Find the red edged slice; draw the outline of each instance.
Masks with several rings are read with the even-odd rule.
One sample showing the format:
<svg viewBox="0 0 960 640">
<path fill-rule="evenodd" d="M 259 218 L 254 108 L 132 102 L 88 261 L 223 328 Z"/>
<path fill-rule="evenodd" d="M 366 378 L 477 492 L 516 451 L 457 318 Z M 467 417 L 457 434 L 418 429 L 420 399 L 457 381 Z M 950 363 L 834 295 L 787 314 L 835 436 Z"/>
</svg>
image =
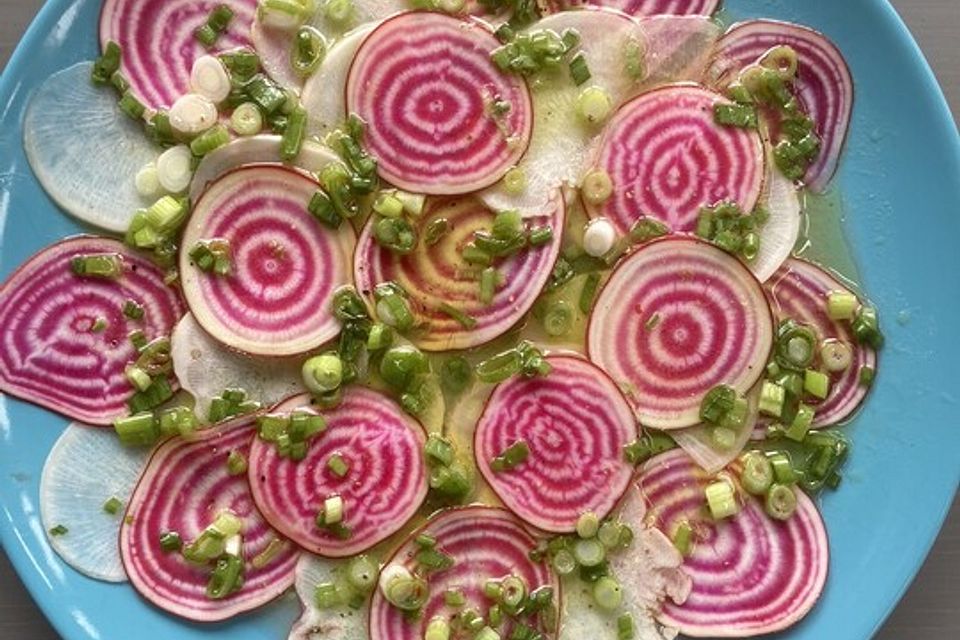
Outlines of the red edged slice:
<svg viewBox="0 0 960 640">
<path fill-rule="evenodd" d="M 741 492 L 743 504 L 739 515 L 717 522 L 706 516 L 704 490 L 712 480 L 685 452 L 674 450 L 651 459 L 641 469 L 638 482 L 650 505 L 647 518 L 670 537 L 683 520 L 694 528 L 694 544 L 682 567 L 694 582 L 690 595 L 681 606 L 665 599 L 659 620 L 662 624 L 679 629 L 681 634 L 696 637 L 748 637 L 776 632 L 793 625 L 811 610 L 823 590 L 829 565 L 829 548 L 824 524 L 813 502 L 797 489 L 797 511 L 785 522 L 768 517 L 760 500 Z"/>
<path fill-rule="evenodd" d="M 202 432 L 190 440 L 175 438 L 161 445 L 150 460 L 131 499 L 120 534 L 121 557 L 131 583 L 142 596 L 165 611 L 194 621 L 209 622 L 224 620 L 267 603 L 283 593 L 293 582 L 299 550 L 273 530 L 256 509 L 246 476 L 229 474 L 227 460 L 231 450 L 247 457 L 256 431 L 253 418 L 245 417 Z M 212 567 L 191 564 L 178 552 L 162 552 L 159 537 L 166 532 L 177 532 L 186 545 L 195 538 L 225 510 L 230 510 L 243 521 L 241 554 L 244 560 L 243 586 L 222 600 L 209 599 L 205 594 Z M 272 545 L 272 558 L 258 569 L 252 560 Z"/>
<path fill-rule="evenodd" d="M 280 531 L 309 551 L 326 557 L 344 557 L 358 554 L 390 536 L 404 526 L 420 506 L 427 493 L 427 472 L 423 455 L 425 435 L 422 427 L 393 401 L 381 393 L 354 385 L 346 390 L 338 407 L 323 412 L 328 428 L 310 440 L 306 458 L 298 462 L 279 456 L 275 445 L 257 438 L 251 450 L 249 473 L 254 499 L 266 518 Z M 344 503 L 343 525 L 349 529 L 349 537 L 341 539 L 333 531 L 317 528 L 316 518 L 326 499 L 338 495 Z M 340 478 L 327 465 L 333 455 L 339 455 L 348 466 L 347 474 Z M 277 407 L 277 411 L 289 411 L 309 404 L 309 395 L 291 399 Z"/>
<path fill-rule="evenodd" d="M 589 357 L 623 387 L 642 425 L 660 429 L 676 429 L 698 424 L 701 400 L 712 388 L 724 384 L 744 395 L 762 375 L 773 343 L 773 319 L 761 285 L 740 261 L 714 246 L 693 238 L 673 237 L 648 244 L 622 261 L 598 297 L 589 321 L 586 343 Z"/>
<path fill-rule="evenodd" d="M 427 575 L 430 595 L 419 616 L 411 620 L 403 612 L 386 601 L 380 588 L 373 595 L 369 626 L 370 640 L 423 640 L 428 621 L 438 616 L 451 618 L 459 611 L 444 603 L 444 592 L 452 588 L 460 589 L 467 599 L 463 609 L 472 608 L 484 613 L 491 602 L 483 593 L 487 580 L 500 580 L 513 574 L 523 580 L 529 593 L 541 587 L 551 587 L 554 591 L 554 602 L 559 601 L 560 583 L 545 561 L 535 562 L 530 560 L 529 553 L 537 547 L 538 541 L 508 512 L 502 509 L 478 506 L 443 511 L 421 529 L 413 533 L 396 552 L 387 567 L 398 564 L 412 571 L 415 567 L 416 537 L 423 533 L 437 539 L 436 549 L 452 558 L 453 564 L 449 569 L 432 572 Z M 503 638 L 509 638 L 513 628 L 511 620 L 505 616 L 505 625 L 501 628 Z M 547 638 L 555 637 L 538 625 Z"/>
<path fill-rule="evenodd" d="M 135 390 L 125 376 L 125 366 L 137 358 L 137 352 L 127 334 L 141 329 L 149 340 L 168 335 L 185 311 L 180 295 L 164 283 L 164 272 L 152 262 L 115 240 L 91 237 L 75 237 L 47 247 L 36 254 L 14 272 L 0 288 L 0 390 L 89 424 L 106 425 L 128 413 L 126 403 Z M 111 253 L 122 259 L 122 275 L 116 279 L 77 276 L 70 266 L 75 257 Z M 132 320 L 123 314 L 123 306 L 129 299 L 144 307 L 143 320 Z M 102 330 L 95 330 L 99 321 L 107 323 Z"/>
<path fill-rule="evenodd" d="M 554 13 L 585 5 L 597 6 L 620 10 L 629 15 L 638 17 L 668 15 L 697 15 L 708 16 L 713 14 L 720 5 L 720 0 L 569 0 L 538 0 L 537 4 L 545 15 Z"/>
<path fill-rule="evenodd" d="M 632 466 L 624 460 L 623 447 L 637 438 L 636 422 L 629 405 L 613 381 L 601 370 L 586 360 L 573 356 L 552 355 L 546 359 L 553 368 L 547 376 L 533 378 L 515 377 L 499 385 L 490 397 L 476 427 L 474 448 L 477 464 L 484 477 L 508 508 L 525 521 L 545 531 L 564 533 L 575 531 L 578 518 L 585 512 L 592 512 L 603 518 L 612 510 L 626 489 L 632 474 Z M 527 459 L 512 469 L 494 471 L 492 461 L 518 442 L 524 442 L 530 451 Z"/>
<path fill-rule="evenodd" d="M 346 110 L 367 122 L 365 148 L 379 160 L 379 173 L 386 181 L 412 192 L 432 194 L 463 194 L 494 184 L 521 157 L 529 142 L 533 118 L 530 94 L 522 77 L 501 72 L 490 59 L 490 53 L 500 45 L 488 26 L 475 19 L 460 19 L 436 13 L 413 12 L 389 18 L 368 35 L 359 48 L 348 75 L 346 87 Z M 490 109 L 497 100 L 510 104 L 508 113 L 496 117 Z"/>
</svg>

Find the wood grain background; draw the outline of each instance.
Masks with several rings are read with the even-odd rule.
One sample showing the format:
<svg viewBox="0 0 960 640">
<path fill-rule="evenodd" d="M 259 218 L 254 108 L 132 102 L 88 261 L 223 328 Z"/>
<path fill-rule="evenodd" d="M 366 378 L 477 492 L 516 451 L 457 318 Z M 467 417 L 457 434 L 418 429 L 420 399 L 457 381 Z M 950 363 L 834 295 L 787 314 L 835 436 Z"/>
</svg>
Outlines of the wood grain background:
<svg viewBox="0 0 960 640">
<path fill-rule="evenodd" d="M 955 500 L 952 510 L 936 544 L 919 575 L 875 640 L 954 640 L 960 637 L 960 608 L 956 591 L 960 583 L 960 500 Z M 960 114 L 960 0 L 892 0 L 920 43 L 939 78 L 956 119 Z M 39 611 L 13 571 L 5 554 L 0 552 L 0 640 L 58 640 L 58 636 Z M 42 4 L 42 0 L 0 0 L 0 67 L 4 66 L 26 27 Z"/>
</svg>

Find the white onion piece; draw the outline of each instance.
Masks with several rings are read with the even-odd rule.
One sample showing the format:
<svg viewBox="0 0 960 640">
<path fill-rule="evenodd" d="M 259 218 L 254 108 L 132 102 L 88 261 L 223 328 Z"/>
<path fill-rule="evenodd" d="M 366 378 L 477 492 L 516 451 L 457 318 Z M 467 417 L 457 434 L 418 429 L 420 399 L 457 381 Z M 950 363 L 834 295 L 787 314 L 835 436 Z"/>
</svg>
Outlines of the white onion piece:
<svg viewBox="0 0 960 640">
<path fill-rule="evenodd" d="M 192 176 L 191 164 L 192 160 L 192 153 L 189 147 L 181 144 L 171 147 L 163 152 L 158 158 L 156 164 L 157 176 L 160 186 L 170 193 L 179 193 L 185 190 L 189 186 Z"/>
<path fill-rule="evenodd" d="M 662 602 L 668 598 L 679 604 L 685 600 L 690 588 L 689 578 L 682 571 L 682 557 L 668 538 L 657 529 L 644 524 L 646 509 L 644 496 L 635 484 L 631 484 L 618 515 L 619 519 L 633 529 L 635 536 L 633 543 L 625 550 L 612 553 L 609 559 L 611 572 L 622 585 L 623 603 L 615 612 L 604 612 L 594 602 L 591 584 L 583 582 L 577 577 L 565 580 L 562 591 L 563 615 L 559 640 L 579 640 L 592 637 L 617 637 L 617 618 L 627 612 L 633 617 L 637 640 L 672 640 L 678 634 L 675 629 L 665 628 L 654 620 Z"/>
<path fill-rule="evenodd" d="M 527 216 L 542 213 L 553 192 L 561 185 L 578 183 L 596 139 L 602 128 L 585 125 L 577 115 L 577 101 L 581 88 L 572 84 L 565 64 L 553 75 L 544 74 L 541 83 L 531 88 L 535 121 L 529 146 L 519 165 L 527 179 L 526 187 L 520 195 L 511 194 L 502 181 L 480 192 L 481 199 L 492 209 L 518 209 Z M 567 29 L 576 29 L 581 35 L 580 47 L 592 76 L 584 86 L 597 86 L 606 91 L 611 98 L 612 106 L 617 107 L 640 89 L 641 84 L 626 73 L 623 50 L 632 39 L 645 47 L 645 35 L 639 24 L 618 12 L 599 9 L 564 12 L 552 15 L 534 24 L 531 30 L 550 29 L 560 34 Z"/>
<path fill-rule="evenodd" d="M 40 511 L 44 530 L 48 531 L 59 524 L 68 528 L 67 534 L 48 537 L 51 546 L 67 564 L 88 577 L 109 582 L 127 581 L 117 542 L 126 504 L 151 453 L 149 448 L 123 446 L 112 429 L 71 423 L 53 446 L 44 465 L 40 483 Z M 103 506 L 113 496 L 124 502 L 124 507 L 114 516 L 105 512 Z"/>
<path fill-rule="evenodd" d="M 137 173 L 135 177 L 135 186 L 138 193 L 143 199 L 150 200 L 156 198 L 162 193 L 163 189 L 159 181 L 157 167 L 155 162 L 147 162 Z"/>
<path fill-rule="evenodd" d="M 195 202 L 210 183 L 229 171 L 248 164 L 281 163 L 280 152 L 281 135 L 257 135 L 234 140 L 206 155 L 197 167 L 190 185 L 189 195 L 191 202 Z M 305 139 L 302 145 L 300 153 L 290 164 L 309 173 L 317 173 L 330 163 L 339 162 L 339 158 L 329 147 Z"/>
<path fill-rule="evenodd" d="M 85 222 L 110 231 L 124 232 L 136 210 L 144 205 L 135 185 L 135 177 L 141 167 L 155 159 L 156 149 L 143 133 L 142 126 L 119 110 L 114 90 L 94 86 L 90 80 L 92 63 L 80 63 L 57 73 L 47 79 L 31 98 L 26 110 L 23 127 L 23 142 L 26 156 L 34 173 L 48 195 L 68 213 Z"/>
<path fill-rule="evenodd" d="M 747 264 L 759 281 L 766 282 L 790 256 L 799 238 L 802 220 L 802 205 L 799 191 L 795 184 L 783 175 L 777 168 L 773 159 L 772 147 L 765 138 L 766 160 L 766 178 L 760 204 L 770 215 L 760 231 L 760 246 L 756 258 Z"/>
<path fill-rule="evenodd" d="M 711 427 L 699 425 L 675 431 L 670 434 L 678 445 L 686 451 L 694 461 L 708 473 L 712 474 L 717 473 L 738 457 L 745 446 L 749 442 L 758 421 L 758 407 L 760 387 L 755 387 L 747 396 L 749 410 L 745 424 L 737 433 L 737 437 L 733 446 L 725 450 L 718 449 L 713 443 Z"/>
<path fill-rule="evenodd" d="M 336 583 L 349 563 L 349 560 L 328 559 L 303 552 L 296 568 L 295 589 L 303 607 L 303 613 L 290 630 L 288 640 L 357 639 L 367 638 L 367 619 L 369 615 L 369 599 L 365 600 L 363 608 L 355 609 L 345 605 L 323 609 L 316 607 L 315 590 L 318 585 L 324 583 Z"/>
<path fill-rule="evenodd" d="M 249 356 L 232 351 L 211 337 L 201 328 L 192 315 L 187 313 L 173 330 L 171 338 L 173 368 L 182 388 L 193 396 L 196 402 L 195 411 L 202 420 L 208 415 L 210 402 L 228 388 L 243 388 L 247 393 L 249 399 L 260 402 L 267 407 L 287 397 L 304 391 L 301 375 L 302 357 L 273 358 Z"/>
<path fill-rule="evenodd" d="M 188 93 L 177 99 L 169 110 L 170 125 L 175 131 L 188 136 L 198 134 L 210 128 L 217 122 L 218 114 L 216 106 L 210 99 L 202 95 L 194 93 Z"/>
<path fill-rule="evenodd" d="M 226 99 L 231 89 L 231 82 L 226 70 L 221 62 L 215 56 L 205 55 L 197 59 L 193 65 L 190 78 L 190 87 L 193 92 L 207 98 L 214 103 L 219 103 Z"/>
</svg>

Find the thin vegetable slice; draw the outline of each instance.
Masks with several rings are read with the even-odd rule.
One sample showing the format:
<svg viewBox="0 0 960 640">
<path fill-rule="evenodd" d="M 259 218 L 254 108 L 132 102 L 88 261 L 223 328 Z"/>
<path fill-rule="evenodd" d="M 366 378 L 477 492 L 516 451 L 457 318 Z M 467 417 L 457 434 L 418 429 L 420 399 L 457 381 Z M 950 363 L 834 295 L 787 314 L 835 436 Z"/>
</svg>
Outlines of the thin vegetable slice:
<svg viewBox="0 0 960 640">
<path fill-rule="evenodd" d="M 690 595 L 682 605 L 665 602 L 659 619 L 661 623 L 678 628 L 682 634 L 697 637 L 746 637 L 770 633 L 787 628 L 805 616 L 815 604 L 823 589 L 827 575 L 829 550 L 824 524 L 813 502 L 796 488 L 797 510 L 787 521 L 779 521 L 768 517 L 760 500 L 737 489 L 743 507 L 737 515 L 717 522 L 704 515 L 704 489 L 712 480 L 683 451 L 675 450 L 651 459 L 642 468 L 638 481 L 651 507 L 647 517 L 670 536 L 684 520 L 693 527 L 694 541 L 682 567 L 694 582 Z"/>
<path fill-rule="evenodd" d="M 72 422 L 54 444 L 45 462 L 40 482 L 40 512 L 44 530 L 49 531 L 59 525 L 69 528 L 67 534 L 48 537 L 50 545 L 68 565 L 85 575 L 95 579 L 111 582 L 122 582 L 128 580 L 120 558 L 117 540 L 126 505 L 150 454 L 150 449 L 123 446 L 112 431 Z M 121 503 L 111 502 L 112 514 L 104 506 L 113 499 Z"/>
<path fill-rule="evenodd" d="M 367 638 L 368 606 L 356 607 L 344 602 L 335 606 L 320 608 L 317 604 L 317 589 L 322 585 L 342 586 L 348 566 L 348 561 L 344 560 L 323 558 L 309 554 L 302 554 L 296 568 L 295 588 L 304 611 L 300 618 L 294 623 L 287 640 L 314 640 L 325 637 L 349 640 Z M 365 604 L 370 603 L 367 597 Z"/>
<path fill-rule="evenodd" d="M 253 166 L 227 173 L 210 186 L 196 204 L 183 236 L 180 269 L 184 295 L 198 323 L 216 339 L 236 349 L 253 354 L 279 356 L 303 353 L 322 344 L 338 333 L 341 327 L 331 311 L 333 291 L 351 282 L 349 265 L 355 243 L 352 228 L 347 224 L 334 231 L 318 222 L 306 209 L 319 184 L 300 173 L 283 167 Z M 213 239 L 227 242 L 231 259 L 230 271 L 226 276 L 204 272 L 193 264 L 190 248 Z"/>
<path fill-rule="evenodd" d="M 130 91 L 147 106 L 157 109 L 172 105 L 178 97 L 190 91 L 190 73 L 195 60 L 208 53 L 207 48 L 195 37 L 194 32 L 205 24 L 212 11 L 219 5 L 226 5 L 232 12 L 233 16 L 213 47 L 216 52 L 249 45 L 249 32 L 257 7 L 257 0 L 105 0 L 100 15 L 99 31 L 101 47 L 105 47 L 110 40 L 118 43 L 122 50 L 121 71 L 130 84 Z"/>
<path fill-rule="evenodd" d="M 516 377 L 498 386 L 489 399 L 476 428 L 474 450 L 480 471 L 504 504 L 525 521 L 545 531 L 568 533 L 575 530 L 578 518 L 585 512 L 592 512 L 603 518 L 611 511 L 626 488 L 633 469 L 623 457 L 623 447 L 637 438 L 636 423 L 630 407 L 613 381 L 589 361 L 573 356 L 552 355 L 546 358 L 552 369 L 547 376 L 532 378 Z M 521 442 L 529 452 L 524 460 L 508 468 L 498 467 L 497 459 Z"/>
<path fill-rule="evenodd" d="M 597 87 L 606 92 L 613 107 L 618 106 L 641 89 L 641 75 L 631 76 L 625 61 L 625 54 L 630 46 L 635 46 L 639 64 L 642 68 L 642 57 L 648 49 L 645 32 L 637 22 L 618 12 L 602 10 L 560 12 L 538 21 L 527 30 L 532 33 L 548 29 L 560 35 L 571 28 L 581 36 L 575 55 L 582 56 L 591 77 L 580 86 L 571 81 L 569 66 L 565 64 L 540 72 L 531 91 L 535 122 L 529 146 L 517 168 L 522 173 L 525 185 L 518 193 L 505 179 L 483 191 L 480 197 L 494 209 L 515 209 L 534 214 L 539 213 L 560 186 L 578 184 L 592 147 L 602 130 L 601 126 L 585 122 L 578 114 L 577 105 L 581 90 L 587 87 Z"/>
<path fill-rule="evenodd" d="M 840 51 L 827 36 L 805 26 L 769 20 L 753 20 L 733 25 L 719 41 L 707 78 L 712 85 L 722 88 L 730 84 L 744 67 L 756 63 L 768 50 L 781 45 L 789 46 L 796 51 L 799 61 L 795 92 L 805 112 L 814 122 L 821 141 L 821 154 L 808 170 L 803 180 L 813 191 L 823 191 L 835 172 L 848 130 L 853 102 L 853 83 L 850 71 Z"/>
<path fill-rule="evenodd" d="M 686 81 L 699 82 L 708 64 L 716 42 L 721 34 L 721 29 L 713 19 L 696 15 L 651 15 L 638 21 L 646 37 L 646 48 L 642 59 L 643 87 L 649 89 L 665 84 Z"/>
<path fill-rule="evenodd" d="M 439 616 L 451 618 L 458 610 L 445 604 L 445 594 L 450 588 L 462 592 L 464 604 L 461 610 L 472 609 L 485 613 L 491 602 L 484 594 L 484 585 L 489 580 L 499 580 L 514 575 L 525 583 L 527 594 L 546 587 L 553 590 L 555 602 L 559 595 L 559 583 L 545 561 L 533 562 L 528 554 L 537 547 L 537 540 L 508 512 L 502 509 L 478 506 L 443 511 L 416 532 L 400 547 L 384 569 L 384 574 L 393 567 L 403 567 L 412 572 L 417 564 L 417 537 L 425 535 L 437 540 L 435 548 L 453 560 L 449 568 L 428 573 L 429 596 L 421 610 L 423 614 L 412 620 L 386 599 L 380 588 L 374 593 L 369 624 L 370 640 L 422 640 L 429 622 Z M 554 637 L 536 615 L 530 626 L 549 637 Z M 502 638 L 509 638 L 515 624 L 505 616 Z"/>
<path fill-rule="evenodd" d="M 485 23 L 475 20 L 463 20 L 435 13 L 407 13 L 388 19 L 367 36 L 357 52 L 346 83 L 346 108 L 367 122 L 366 149 L 379 160 L 379 173 L 385 180 L 411 192 L 434 194 L 459 194 L 481 189 L 497 181 L 521 156 L 529 141 L 533 121 L 530 93 L 521 77 L 502 73 L 489 58 L 499 43 Z M 510 104 L 506 113 L 494 108 L 494 104 Z"/>
<path fill-rule="evenodd" d="M 607 216 L 623 234 L 642 216 L 653 216 L 679 232 L 693 232 L 700 208 L 722 201 L 734 201 L 745 211 L 751 211 L 760 197 L 764 174 L 763 149 L 759 134 L 755 131 L 718 125 L 714 120 L 714 105 L 728 102 L 725 98 L 702 88 L 688 85 L 666 87 L 643 94 L 623 106 L 608 125 L 592 165 L 610 175 L 614 194 L 603 204 L 587 204 L 588 212 L 593 216 Z"/>
<path fill-rule="evenodd" d="M 207 187 L 223 175 L 235 169 L 251 164 L 282 164 L 280 153 L 282 137 L 278 135 L 268 135 L 265 134 L 236 139 L 204 156 L 197 167 L 190 184 L 189 194 L 191 202 L 197 202 Z M 309 173 L 318 173 L 326 166 L 339 161 L 339 157 L 328 147 L 309 140 L 304 140 L 299 155 L 293 160 L 286 164 Z"/>
<path fill-rule="evenodd" d="M 225 389 L 244 389 L 248 400 L 258 402 L 263 406 L 270 406 L 290 396 L 304 391 L 301 372 L 303 358 L 299 356 L 287 357 L 257 357 L 236 352 L 210 337 L 195 320 L 192 314 L 187 313 L 174 328 L 171 337 L 171 355 L 174 371 L 183 389 L 192 395 L 195 401 L 194 411 L 202 420 L 208 416 L 210 404 L 213 399 L 221 396 Z"/>
<path fill-rule="evenodd" d="M 175 290 L 165 285 L 163 271 L 147 259 L 132 252 L 120 242 L 108 239 L 80 236 L 47 247 L 25 262 L 0 288 L 0 390 L 60 413 L 76 420 L 98 425 L 107 425 L 128 412 L 126 404 L 135 391 L 125 374 L 127 364 L 137 359 L 137 352 L 127 334 L 140 329 L 148 340 L 168 335 L 184 312 L 183 302 Z M 116 256 L 121 268 L 117 279 L 76 275 L 72 266 L 73 259 L 98 255 Z M 130 299 L 145 308 L 141 320 L 129 319 L 122 310 Z"/>
<path fill-rule="evenodd" d="M 813 329 L 820 341 L 835 341 L 849 348 L 852 355 L 850 366 L 842 371 L 831 374 L 829 393 L 825 400 L 818 402 L 813 398 L 803 400 L 815 408 L 813 427 L 818 428 L 842 423 L 854 413 L 869 391 L 869 386 L 860 383 L 860 373 L 862 369 L 877 370 L 877 352 L 867 345 L 857 343 L 848 323 L 831 320 L 827 314 L 827 299 L 830 292 L 849 292 L 848 288 L 827 272 L 808 262 L 797 259 L 789 259 L 764 285 L 775 313 L 781 319 L 790 318 Z"/>
<path fill-rule="evenodd" d="M 758 280 L 765 283 L 790 256 L 798 240 L 802 223 L 802 206 L 800 194 L 795 184 L 783 175 L 776 166 L 772 157 L 772 146 L 765 142 L 767 160 L 766 178 L 759 206 L 769 215 L 759 230 L 760 243 L 756 258 L 747 264 Z"/>
<path fill-rule="evenodd" d="M 31 168 L 44 189 L 59 206 L 78 219 L 109 231 L 122 232 L 126 230 L 136 210 L 149 205 L 138 194 L 135 184 L 136 173 L 146 164 L 156 159 L 157 149 L 143 134 L 142 127 L 119 109 L 115 93 L 109 88 L 94 86 L 90 80 L 93 63 L 80 63 L 50 76 L 30 99 L 23 122 L 24 149 Z"/>
<path fill-rule="evenodd" d="M 665 628 L 657 623 L 655 617 L 667 599 L 680 606 L 688 596 L 692 585 L 690 579 L 682 570 L 683 558 L 671 541 L 663 532 L 645 521 L 647 510 L 645 497 L 636 484 L 632 481 L 616 514 L 616 521 L 631 528 L 634 533 L 632 541 L 626 548 L 613 551 L 609 556 L 609 572 L 620 582 L 623 599 L 622 605 L 613 611 L 605 611 L 597 606 L 593 593 L 594 584 L 580 580 L 578 576 L 570 576 L 563 585 L 563 611 L 560 640 L 579 640 L 590 636 L 609 638 L 617 638 L 619 621 L 624 616 L 630 616 L 637 640 L 672 640 L 676 635 L 676 629 Z"/>
<path fill-rule="evenodd" d="M 368 549 L 403 527 L 419 507 L 427 493 L 427 472 L 423 455 L 425 434 L 420 424 L 405 414 L 395 402 L 382 394 L 362 387 L 348 387 L 339 406 L 324 412 L 327 429 L 310 440 L 305 460 L 297 462 L 280 456 L 275 445 L 258 438 L 251 450 L 249 473 L 254 498 L 266 518 L 283 533 L 311 552 L 330 557 L 347 557 Z M 342 500 L 343 516 L 339 530 L 318 527 L 317 518 L 327 499 L 336 496 Z M 328 461 L 336 453 L 347 463 L 349 470 L 342 478 L 329 468 Z M 288 411 L 308 404 L 309 397 L 299 396 L 278 407 L 277 411 Z"/>
<path fill-rule="evenodd" d="M 310 135 L 324 136 L 332 132 L 346 120 L 347 115 L 343 97 L 345 93 L 348 73 L 357 51 L 364 39 L 375 27 L 377 23 L 367 23 L 356 28 L 332 45 L 319 69 L 304 82 L 301 100 L 308 114 L 307 131 Z"/>
<path fill-rule="evenodd" d="M 525 247 L 494 265 L 503 284 L 495 287 L 489 304 L 481 300 L 480 269 L 463 258 L 463 248 L 474 240 L 474 231 L 490 229 L 495 217 L 493 212 L 474 198 L 429 198 L 416 225 L 422 240 L 413 254 L 400 256 L 376 242 L 373 231 L 374 221 L 368 223 L 359 240 L 354 261 L 355 279 L 361 294 L 370 295 L 377 284 L 393 281 L 403 287 L 412 302 L 420 328 L 408 336 L 419 348 L 434 351 L 466 348 L 485 343 L 501 335 L 513 326 L 528 312 L 546 283 L 559 253 L 565 218 L 565 204 L 557 191 L 540 216 L 527 218 L 527 228 L 550 227 L 554 235 L 546 245 Z M 424 239 L 426 229 L 440 220 L 446 220 L 450 230 L 434 244 L 427 245 Z M 469 328 L 445 311 L 444 302 L 475 320 Z"/>
<path fill-rule="evenodd" d="M 692 15 L 708 16 L 714 13 L 720 5 L 720 0 L 538 0 L 537 4 L 544 14 L 552 14 L 583 6 L 596 6 L 619 10 L 631 16 L 639 17 L 669 15 L 685 16 Z"/>
<path fill-rule="evenodd" d="M 232 450 L 248 458 L 251 440 L 256 437 L 255 424 L 248 416 L 202 432 L 190 440 L 175 438 L 161 445 L 151 459 L 131 499 L 125 521 L 120 532 L 120 544 L 123 562 L 132 584 L 143 597 L 163 610 L 193 621 L 210 622 L 224 620 L 267 603 L 281 594 L 292 584 L 299 550 L 270 527 L 255 507 L 247 479 L 243 474 L 231 474 L 227 464 L 228 455 Z M 213 567 L 187 561 L 179 551 L 163 551 L 159 542 L 163 533 L 176 532 L 185 545 L 193 541 L 226 510 L 241 520 L 243 579 L 240 589 L 222 599 L 210 599 L 206 593 Z M 263 555 L 272 544 L 268 557 Z"/>
<path fill-rule="evenodd" d="M 739 260 L 719 249 L 695 239 L 675 237 L 649 243 L 621 263 L 599 295 L 590 318 L 587 336 L 587 348 L 590 358 L 622 385 L 642 424 L 659 429 L 678 429 L 699 423 L 699 407 L 705 394 L 718 385 L 729 385 L 742 395 L 752 388 L 762 374 L 772 346 L 774 326 L 762 286 Z"/>
<path fill-rule="evenodd" d="M 717 473 L 736 459 L 750 440 L 759 419 L 758 405 L 761 387 L 757 386 L 747 394 L 748 410 L 743 426 L 736 428 L 701 424 L 696 426 L 674 431 L 670 435 L 681 448 L 702 468 L 708 473 Z M 718 436 L 718 429 L 732 431 L 735 437 L 729 444 Z"/>
</svg>

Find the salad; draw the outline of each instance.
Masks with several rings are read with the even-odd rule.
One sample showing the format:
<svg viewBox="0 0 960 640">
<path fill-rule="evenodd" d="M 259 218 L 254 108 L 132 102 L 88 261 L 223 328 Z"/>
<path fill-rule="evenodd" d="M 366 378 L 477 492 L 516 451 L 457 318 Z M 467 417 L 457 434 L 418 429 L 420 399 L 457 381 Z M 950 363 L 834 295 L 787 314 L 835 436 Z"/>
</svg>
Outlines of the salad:
<svg viewBox="0 0 960 640">
<path fill-rule="evenodd" d="M 44 248 L 0 285 L 0 390 L 73 419 L 49 454 L 40 483 L 41 514 L 51 547 L 73 568 L 94 579 L 128 583 L 150 605 L 188 621 L 214 623 L 249 614 L 294 591 L 304 609 L 288 637 L 348 640 L 651 640 L 684 637 L 750 637 L 786 630 L 813 609 L 827 581 L 830 543 L 816 502 L 840 486 L 852 443 L 842 432 L 870 391 L 884 340 L 876 311 L 845 269 L 842 232 L 817 212 L 840 161 L 853 101 L 853 80 L 839 50 L 826 36 L 802 25 L 763 20 L 732 23 L 713 0 L 561 3 L 520 0 L 104 0 L 99 27 L 101 56 L 51 75 L 29 99 L 23 144 L 36 178 L 64 211 L 96 229 Z"/>
</svg>

